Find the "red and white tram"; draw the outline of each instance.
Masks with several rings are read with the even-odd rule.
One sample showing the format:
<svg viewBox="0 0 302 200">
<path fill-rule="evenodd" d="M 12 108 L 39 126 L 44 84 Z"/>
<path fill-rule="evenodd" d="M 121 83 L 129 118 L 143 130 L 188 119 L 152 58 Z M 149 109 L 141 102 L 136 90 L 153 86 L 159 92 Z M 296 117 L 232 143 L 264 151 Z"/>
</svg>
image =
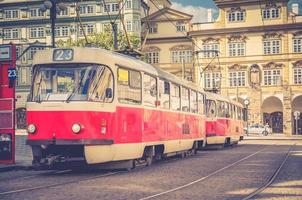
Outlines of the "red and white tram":
<svg viewBox="0 0 302 200">
<path fill-rule="evenodd" d="M 89 164 L 94 164 L 121 161 L 145 160 L 150 165 L 153 158 L 190 151 L 194 152 L 205 145 L 205 93 L 201 89 L 190 83 L 136 59 L 106 50 L 91 48 L 66 48 L 46 50 L 36 53 L 33 65 L 33 83 L 30 96 L 27 105 L 28 137 L 27 144 L 31 146 L 33 153 L 33 163 L 42 164 L 48 164 L 53 161 L 74 160 L 83 159 Z"/>
<path fill-rule="evenodd" d="M 243 139 L 244 131 L 244 115 L 243 108 L 242 104 L 216 94 L 210 93 L 206 93 L 206 104 L 206 144 L 209 145 L 223 145 L 221 146 L 236 144 Z"/>
</svg>

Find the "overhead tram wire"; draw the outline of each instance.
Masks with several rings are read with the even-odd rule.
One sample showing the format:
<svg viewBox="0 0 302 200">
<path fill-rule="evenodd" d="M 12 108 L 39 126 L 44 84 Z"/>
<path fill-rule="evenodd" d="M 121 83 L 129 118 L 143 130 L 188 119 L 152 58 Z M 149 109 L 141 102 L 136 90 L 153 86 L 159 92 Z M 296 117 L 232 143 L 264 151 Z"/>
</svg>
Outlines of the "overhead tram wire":
<svg viewBox="0 0 302 200">
<path fill-rule="evenodd" d="M 78 3 L 80 2 L 76 2 L 76 15 L 81 29 L 85 39 L 86 44 L 90 44 L 89 43 L 87 36 L 83 27 L 83 26 L 80 14 L 80 7 Z M 83 0 L 80 1 L 83 2 Z"/>
<path fill-rule="evenodd" d="M 190 37 L 187 31 L 185 32 L 188 34 L 185 34 L 182 32 L 186 37 L 187 38 L 191 40 L 193 44 L 193 45 L 199 49 L 199 51 L 196 51 L 198 61 L 199 63 L 198 53 L 203 51 L 202 48 L 199 47 L 191 36 Z M 177 29 L 177 25 L 164 13 L 162 9 L 160 9 L 158 5 L 155 4 L 153 0 L 150 0 L 151 3 L 166 17 L 171 24 L 173 24 Z M 219 57 L 219 51 L 215 50 L 215 55 L 208 65 L 204 68 L 202 73 L 199 75 L 202 75 L 207 69 L 210 65 L 215 59 L 217 57 Z M 218 58 L 219 65 L 220 67 L 220 61 Z M 194 54 L 193 55 L 194 57 Z"/>
</svg>

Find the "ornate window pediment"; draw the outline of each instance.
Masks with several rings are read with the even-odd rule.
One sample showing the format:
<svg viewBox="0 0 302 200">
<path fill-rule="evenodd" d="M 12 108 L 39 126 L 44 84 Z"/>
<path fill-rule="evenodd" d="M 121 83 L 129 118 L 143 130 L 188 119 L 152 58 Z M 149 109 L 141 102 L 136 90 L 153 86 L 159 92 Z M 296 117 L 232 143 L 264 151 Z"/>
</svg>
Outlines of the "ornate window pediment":
<svg viewBox="0 0 302 200">
<path fill-rule="evenodd" d="M 243 71 L 241 70 L 245 70 L 249 67 L 246 65 L 235 64 L 231 66 L 228 66 L 228 69 L 231 70 L 238 71 L 239 70 Z"/>
<path fill-rule="evenodd" d="M 283 34 L 279 33 L 265 33 L 263 36 L 264 41 L 265 40 L 269 40 L 278 39 L 280 40 L 282 38 Z"/>
<path fill-rule="evenodd" d="M 293 63 L 292 63 L 294 68 L 302 68 L 302 60 L 299 60 L 297 61 Z"/>
<path fill-rule="evenodd" d="M 272 2 L 269 3 L 265 5 L 265 9 L 274 9 L 272 8 L 276 9 L 280 9 L 282 7 L 280 6 L 276 6 L 278 5 Z"/>
<path fill-rule="evenodd" d="M 227 11 L 228 13 L 235 12 L 244 12 L 247 10 L 240 8 L 242 7 L 232 7 L 231 9 Z"/>
<path fill-rule="evenodd" d="M 246 42 L 247 38 L 246 36 L 240 35 L 230 35 L 232 36 L 228 37 L 228 42 Z"/>
<path fill-rule="evenodd" d="M 143 50 L 146 52 L 154 52 L 161 51 L 161 49 L 155 46 L 149 46 L 151 47 L 147 47 Z"/>
<path fill-rule="evenodd" d="M 219 72 L 223 69 L 221 68 L 223 67 L 214 65 L 210 65 L 205 69 L 204 70 L 204 71 L 209 72 Z"/>
<path fill-rule="evenodd" d="M 209 37 L 207 38 L 201 41 L 203 41 L 203 44 L 215 43 L 219 43 L 220 39 L 219 38 L 215 38 Z"/>
<path fill-rule="evenodd" d="M 269 62 L 269 63 L 262 65 L 264 69 L 268 69 L 281 68 L 285 67 L 286 66 L 282 63 Z"/>
<path fill-rule="evenodd" d="M 174 51 L 187 50 L 192 50 L 192 46 L 188 45 L 175 45 L 177 46 L 172 46 L 174 47 L 170 48 L 170 51 Z"/>
<path fill-rule="evenodd" d="M 292 36 L 297 37 L 302 37 L 302 31 L 299 31 L 292 34 L 294 35 Z"/>
</svg>

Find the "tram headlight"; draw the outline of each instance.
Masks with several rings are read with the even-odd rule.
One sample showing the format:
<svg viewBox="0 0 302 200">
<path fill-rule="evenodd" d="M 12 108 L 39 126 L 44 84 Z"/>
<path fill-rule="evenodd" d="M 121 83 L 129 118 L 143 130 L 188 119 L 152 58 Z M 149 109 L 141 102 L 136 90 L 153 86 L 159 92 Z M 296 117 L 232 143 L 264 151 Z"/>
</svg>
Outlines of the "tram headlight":
<svg viewBox="0 0 302 200">
<path fill-rule="evenodd" d="M 28 133 L 32 133 L 31 134 L 35 133 L 36 129 L 36 126 L 33 124 L 29 124 L 27 128 Z"/>
<path fill-rule="evenodd" d="M 75 123 L 75 124 L 72 125 L 72 129 L 73 133 L 77 134 L 81 131 L 81 127 L 80 124 Z"/>
</svg>

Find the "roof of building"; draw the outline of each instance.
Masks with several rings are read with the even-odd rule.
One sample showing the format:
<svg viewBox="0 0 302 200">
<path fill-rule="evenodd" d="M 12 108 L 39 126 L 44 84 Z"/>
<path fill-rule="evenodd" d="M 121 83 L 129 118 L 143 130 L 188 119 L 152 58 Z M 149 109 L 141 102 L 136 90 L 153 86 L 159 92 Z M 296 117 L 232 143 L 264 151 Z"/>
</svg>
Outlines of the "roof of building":
<svg viewBox="0 0 302 200">
<path fill-rule="evenodd" d="M 166 7 L 162 9 L 161 9 L 156 12 L 155 12 L 148 16 L 143 18 L 142 21 L 154 20 L 159 17 L 159 16 L 164 15 L 167 13 L 173 14 L 178 16 L 178 18 L 169 19 L 166 17 L 165 16 L 166 20 L 173 20 L 171 21 L 180 20 L 191 20 L 193 17 L 194 16 L 189 14 L 170 8 Z"/>
</svg>

